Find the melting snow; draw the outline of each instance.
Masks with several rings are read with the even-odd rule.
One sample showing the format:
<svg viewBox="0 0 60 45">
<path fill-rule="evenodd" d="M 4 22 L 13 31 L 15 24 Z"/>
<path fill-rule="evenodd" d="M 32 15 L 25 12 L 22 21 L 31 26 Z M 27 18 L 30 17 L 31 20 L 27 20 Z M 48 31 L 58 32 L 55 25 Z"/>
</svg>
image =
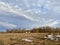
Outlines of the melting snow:
<svg viewBox="0 0 60 45">
<path fill-rule="evenodd" d="M 23 40 L 24 41 L 31 42 L 34 41 L 29 39 L 25 38 L 21 40 Z"/>
<path fill-rule="evenodd" d="M 60 35 L 57 35 L 55 36 L 60 38 Z"/>
</svg>

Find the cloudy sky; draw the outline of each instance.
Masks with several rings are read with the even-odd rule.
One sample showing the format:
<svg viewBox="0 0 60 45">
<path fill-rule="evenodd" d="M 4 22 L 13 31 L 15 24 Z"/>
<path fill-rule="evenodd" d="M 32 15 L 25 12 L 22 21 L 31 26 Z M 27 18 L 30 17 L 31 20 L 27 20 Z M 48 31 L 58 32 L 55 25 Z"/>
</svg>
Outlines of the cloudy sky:
<svg viewBox="0 0 60 45">
<path fill-rule="evenodd" d="M 60 27 L 60 0 L 0 0 L 0 31 L 3 31 L 7 29 L 13 29 L 20 28 L 24 28 L 31 29 L 35 27 L 47 26 L 54 27 Z"/>
</svg>

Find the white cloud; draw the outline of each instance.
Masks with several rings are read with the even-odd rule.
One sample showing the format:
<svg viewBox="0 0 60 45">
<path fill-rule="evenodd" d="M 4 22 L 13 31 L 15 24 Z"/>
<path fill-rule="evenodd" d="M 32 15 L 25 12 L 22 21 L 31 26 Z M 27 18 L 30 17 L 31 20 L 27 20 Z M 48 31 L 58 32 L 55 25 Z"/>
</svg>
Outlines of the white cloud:
<svg viewBox="0 0 60 45">
<path fill-rule="evenodd" d="M 23 0 L 23 3 L 28 7 L 30 7 L 30 3 L 29 5 L 28 0 Z"/>
<path fill-rule="evenodd" d="M 16 14 L 16 16 L 22 16 L 25 17 L 27 19 L 32 21 L 39 21 L 33 25 L 37 25 L 38 26 L 38 25 L 41 26 L 41 25 L 44 25 L 44 26 L 56 26 L 58 24 L 58 21 L 56 21 L 56 20 L 59 20 L 57 19 L 59 16 L 57 16 L 58 14 L 55 13 L 59 13 L 60 14 L 60 4 L 57 3 L 60 2 L 60 1 L 57 2 L 57 0 L 16 0 L 18 2 L 18 5 L 15 5 L 15 6 L 14 5 L 11 5 L 9 3 L 0 2 L 0 12 L 2 10 L 6 12 L 10 12 L 10 13 L 13 13 Z M 19 2 L 21 2 L 20 4 Z M 19 6 L 21 6 L 20 8 Z M 56 20 L 53 19 L 56 19 Z M 18 6 L 18 5 L 20 5 Z M 55 15 L 57 15 L 55 16 Z M 23 8 L 23 9 L 22 9 Z M 51 19 L 52 18 L 52 19 Z M 40 23 L 41 22 L 41 23 Z"/>
<path fill-rule="evenodd" d="M 49 21 L 45 22 L 44 26 L 47 26 L 54 27 L 58 24 L 59 24 L 57 20 L 50 19 Z"/>
<path fill-rule="evenodd" d="M 54 12 L 56 13 L 60 13 L 60 6 L 56 6 L 55 8 L 54 6 Z"/>
<path fill-rule="evenodd" d="M 27 16 L 30 14 L 23 12 L 25 11 L 20 10 L 16 8 L 14 8 L 16 7 L 7 3 L 1 2 L 0 3 L 0 11 L 3 10 L 3 11 L 13 13 L 17 15 L 15 16 L 22 16 L 29 20 L 33 21 L 37 21 L 35 20 L 31 17 Z"/>
<path fill-rule="evenodd" d="M 34 15 L 32 18 L 35 21 L 38 20 L 38 17 L 35 17 L 38 16 L 38 15 L 41 16 L 41 15 L 44 15 L 43 17 L 43 19 L 44 17 L 48 17 L 46 15 L 48 15 L 51 14 L 51 18 L 55 13 L 60 13 L 60 10 L 57 8 L 57 9 L 55 8 L 55 3 L 57 5 L 57 3 L 56 0 L 30 0 L 30 3 L 29 0 L 22 0 L 22 2 L 24 6 L 29 7 L 30 6 L 31 8 L 29 8 L 27 10 L 24 10 L 26 12 L 25 14 L 30 16 L 29 14 Z M 31 6 L 32 4 L 33 6 Z M 35 20 L 33 18 L 35 18 Z M 29 14 L 26 13 L 29 13 Z M 45 14 L 47 14 L 45 15 Z M 35 15 L 37 15 L 35 16 Z M 31 19 L 31 17 L 30 18 Z M 20 1 L 20 0 L 19 0 Z M 56 6 L 57 7 L 57 6 Z M 54 13 L 54 14 L 53 13 Z M 40 17 L 41 18 L 41 17 Z M 54 18 L 54 17 L 53 17 Z"/>
<path fill-rule="evenodd" d="M 12 28 L 16 28 L 17 26 L 18 25 L 8 23 L 6 22 L 0 22 L 0 26 L 1 26 L 12 29 Z"/>
</svg>

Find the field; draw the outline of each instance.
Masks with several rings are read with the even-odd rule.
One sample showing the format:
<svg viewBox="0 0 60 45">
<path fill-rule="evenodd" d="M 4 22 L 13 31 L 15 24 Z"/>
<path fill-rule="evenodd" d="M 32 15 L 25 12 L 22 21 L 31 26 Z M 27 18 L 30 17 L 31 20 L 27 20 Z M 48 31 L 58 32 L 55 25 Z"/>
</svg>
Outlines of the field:
<svg viewBox="0 0 60 45">
<path fill-rule="evenodd" d="M 53 40 L 54 41 L 51 40 L 43 39 L 44 36 L 48 34 L 46 33 L 0 33 L 0 45 L 60 45 L 60 41 L 55 41 Z"/>
</svg>

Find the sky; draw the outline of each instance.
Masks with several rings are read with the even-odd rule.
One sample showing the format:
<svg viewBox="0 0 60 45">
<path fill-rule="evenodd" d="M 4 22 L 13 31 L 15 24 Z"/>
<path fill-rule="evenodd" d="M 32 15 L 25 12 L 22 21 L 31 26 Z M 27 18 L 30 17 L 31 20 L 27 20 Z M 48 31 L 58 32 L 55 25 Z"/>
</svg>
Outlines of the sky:
<svg viewBox="0 0 60 45">
<path fill-rule="evenodd" d="M 35 27 L 41 27 L 45 26 L 56 27 L 60 27 L 60 0 L 0 0 L 0 31 L 5 31 L 7 29 L 11 29 L 22 28 L 31 29 Z"/>
</svg>

